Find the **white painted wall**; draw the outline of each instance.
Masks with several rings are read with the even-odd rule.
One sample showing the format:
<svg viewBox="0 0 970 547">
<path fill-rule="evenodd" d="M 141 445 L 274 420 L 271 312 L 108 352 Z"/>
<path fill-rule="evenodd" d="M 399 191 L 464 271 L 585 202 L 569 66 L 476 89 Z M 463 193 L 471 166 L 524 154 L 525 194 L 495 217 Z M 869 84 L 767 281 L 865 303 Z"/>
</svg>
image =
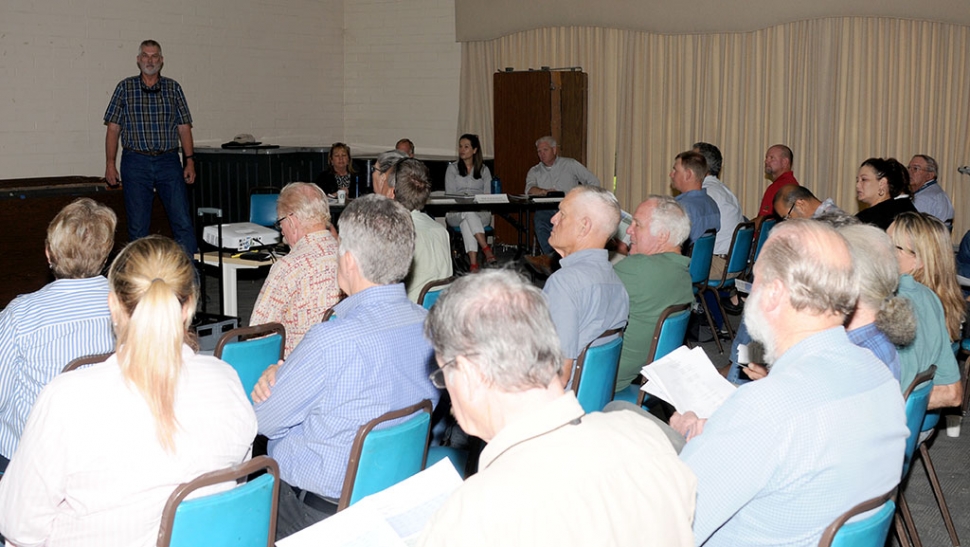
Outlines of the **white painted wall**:
<svg viewBox="0 0 970 547">
<path fill-rule="evenodd" d="M 442 155 L 454 157 L 456 152 L 461 54 L 461 45 L 455 42 L 454 0 L 344 0 L 344 116 L 345 140 L 354 146 L 354 153 L 383 151 L 392 148 L 398 139 L 406 137 L 415 142 L 418 155 Z"/>
<path fill-rule="evenodd" d="M 343 138 L 343 0 L 226 0 L 151 2 L 140 0 L 3 0 L 0 4 L 0 179 L 70 175 L 102 176 L 104 172 L 104 127 L 101 119 L 117 81 L 137 73 L 135 58 L 140 41 L 149 37 L 161 43 L 166 64 L 162 74 L 181 82 L 193 115 L 196 143 L 221 144 L 241 132 L 253 133 L 258 140 L 280 144 L 320 144 Z"/>
</svg>

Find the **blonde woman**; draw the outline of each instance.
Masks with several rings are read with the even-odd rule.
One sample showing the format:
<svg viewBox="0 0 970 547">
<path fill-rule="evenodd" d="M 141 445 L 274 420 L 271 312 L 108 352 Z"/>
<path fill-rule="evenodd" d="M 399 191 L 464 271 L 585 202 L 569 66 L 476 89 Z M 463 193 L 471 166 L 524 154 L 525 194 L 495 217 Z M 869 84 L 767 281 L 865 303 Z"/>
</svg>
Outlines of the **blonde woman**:
<svg viewBox="0 0 970 547">
<path fill-rule="evenodd" d="M 963 393 L 959 369 L 950 342 L 957 336 L 965 311 L 959 288 L 956 282 L 955 263 L 948 231 L 940 221 L 929 215 L 917 213 L 901 213 L 886 231 L 895 247 L 901 275 L 898 293 L 912 302 L 917 322 L 916 338 L 912 344 L 899 348 L 901 367 L 901 386 L 904 390 L 918 373 L 935 364 L 937 368 L 929 403 L 929 409 L 958 406 L 962 403 Z"/>
<path fill-rule="evenodd" d="M 19 446 L 0 484 L 0 532 L 13 544 L 76 545 L 154 545 L 164 503 L 175 487 L 201 474 L 247 460 L 256 430 L 255 416 L 235 372 L 220 360 L 196 354 L 187 343 L 186 330 L 194 314 L 197 298 L 196 273 L 187 256 L 173 240 L 154 235 L 129 244 L 110 267 L 108 303 L 117 337 L 116 353 L 104 363 L 58 376 L 41 393 L 28 420 Z"/>
</svg>

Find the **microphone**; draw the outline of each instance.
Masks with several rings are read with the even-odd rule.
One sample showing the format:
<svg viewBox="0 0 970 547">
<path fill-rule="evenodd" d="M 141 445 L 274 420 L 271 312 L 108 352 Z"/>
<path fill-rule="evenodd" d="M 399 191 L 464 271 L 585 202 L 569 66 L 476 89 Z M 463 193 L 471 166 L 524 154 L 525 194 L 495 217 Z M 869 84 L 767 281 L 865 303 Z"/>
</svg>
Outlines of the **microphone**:
<svg viewBox="0 0 970 547">
<path fill-rule="evenodd" d="M 958 172 L 965 175 L 970 175 L 970 165 L 966 165 L 958 168 Z"/>
</svg>

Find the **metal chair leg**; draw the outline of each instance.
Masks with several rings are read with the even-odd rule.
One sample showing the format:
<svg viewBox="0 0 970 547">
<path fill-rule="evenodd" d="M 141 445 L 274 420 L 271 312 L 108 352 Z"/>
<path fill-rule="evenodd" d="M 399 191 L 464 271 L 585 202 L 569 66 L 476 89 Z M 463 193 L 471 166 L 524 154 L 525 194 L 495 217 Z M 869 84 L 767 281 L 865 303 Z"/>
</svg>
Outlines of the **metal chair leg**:
<svg viewBox="0 0 970 547">
<path fill-rule="evenodd" d="M 700 288 L 697 294 L 706 316 L 708 324 L 712 332 L 713 338 L 718 348 L 719 354 L 723 354 L 723 348 L 720 340 L 718 327 L 717 328 L 709 309 L 705 297 L 706 288 Z"/>
<path fill-rule="evenodd" d="M 937 474 L 934 467 L 925 442 L 919 445 L 919 452 L 929 479 L 943 519 L 952 543 L 953 547 L 959 547 L 960 543 L 954 527 L 953 522 L 940 485 Z"/>
<path fill-rule="evenodd" d="M 919 537 L 918 532 L 913 521 L 911 513 L 902 491 L 900 491 L 898 496 L 899 508 L 901 513 L 910 537 L 910 545 L 914 545 L 916 547 L 922 547 L 921 541 Z"/>
</svg>

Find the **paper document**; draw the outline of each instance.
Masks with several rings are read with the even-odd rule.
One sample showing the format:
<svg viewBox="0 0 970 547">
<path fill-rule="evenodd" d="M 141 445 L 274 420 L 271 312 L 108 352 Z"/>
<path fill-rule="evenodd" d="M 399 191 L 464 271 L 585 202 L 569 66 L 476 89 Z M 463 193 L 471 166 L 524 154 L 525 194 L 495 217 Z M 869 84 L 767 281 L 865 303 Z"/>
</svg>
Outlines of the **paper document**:
<svg viewBox="0 0 970 547">
<path fill-rule="evenodd" d="M 478 194 L 474 196 L 474 201 L 477 203 L 509 203 L 509 199 L 507 194 Z"/>
<path fill-rule="evenodd" d="M 429 204 L 455 204 L 458 202 L 454 199 L 450 198 L 435 198 L 428 201 Z"/>
<path fill-rule="evenodd" d="M 547 203 L 560 202 L 565 198 L 559 197 L 534 197 L 531 201 L 538 203 Z"/>
<path fill-rule="evenodd" d="M 736 390 L 735 386 L 722 377 L 701 347 L 689 348 L 682 346 L 666 356 L 643 367 L 641 373 L 648 381 L 640 388 L 651 395 L 666 401 L 675 407 L 678 412 L 694 411 L 699 418 L 706 419 Z"/>
<path fill-rule="evenodd" d="M 462 479 L 448 459 L 444 459 L 404 481 L 385 490 L 367 497 L 333 516 L 277 542 L 277 547 L 312 547 L 337 546 L 341 547 L 376 546 L 404 547 L 414 545 L 424 526 L 447 499 L 462 483 Z"/>
<path fill-rule="evenodd" d="M 738 291 L 745 294 L 750 294 L 752 286 L 751 282 L 744 281 L 736 278 L 735 281 L 735 286 Z"/>
</svg>

